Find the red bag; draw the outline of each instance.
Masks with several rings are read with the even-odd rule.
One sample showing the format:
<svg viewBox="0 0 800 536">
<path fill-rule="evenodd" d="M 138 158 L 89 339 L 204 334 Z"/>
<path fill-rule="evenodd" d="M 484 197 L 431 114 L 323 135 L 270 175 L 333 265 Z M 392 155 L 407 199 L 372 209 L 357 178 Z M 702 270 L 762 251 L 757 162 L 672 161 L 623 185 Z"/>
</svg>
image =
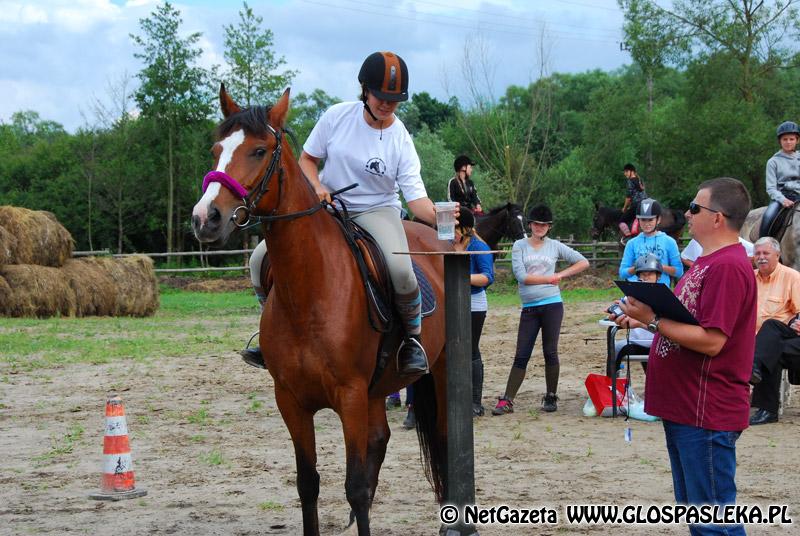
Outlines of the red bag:
<svg viewBox="0 0 800 536">
<path fill-rule="evenodd" d="M 586 388 L 591 400 L 594 405 L 598 415 L 606 416 L 610 416 L 612 412 L 612 407 L 611 378 L 607 376 L 599 374 L 589 374 L 585 381 Z M 626 391 L 626 384 L 627 380 L 624 378 L 618 378 L 616 387 L 617 407 L 620 408 L 623 404 L 624 395 Z"/>
</svg>

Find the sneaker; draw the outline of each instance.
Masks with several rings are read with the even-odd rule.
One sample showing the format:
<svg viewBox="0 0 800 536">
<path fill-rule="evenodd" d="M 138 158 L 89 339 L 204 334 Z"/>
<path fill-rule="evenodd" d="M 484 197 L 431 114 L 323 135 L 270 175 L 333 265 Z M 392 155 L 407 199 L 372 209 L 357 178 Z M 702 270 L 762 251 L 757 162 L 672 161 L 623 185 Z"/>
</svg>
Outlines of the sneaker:
<svg viewBox="0 0 800 536">
<path fill-rule="evenodd" d="M 402 424 L 403 428 L 407 429 L 411 429 L 416 427 L 416 419 L 413 407 L 409 406 L 408 412 L 406 417 Z"/>
<path fill-rule="evenodd" d="M 554 412 L 557 410 L 557 406 L 558 396 L 554 393 L 547 393 L 542 399 L 542 407 L 543 411 L 548 412 Z"/>
<path fill-rule="evenodd" d="M 262 369 L 266 369 L 263 358 L 260 348 L 256 346 L 257 347 L 249 347 L 239 352 L 242 357 L 243 361 L 249 365 L 258 368 Z"/>
<path fill-rule="evenodd" d="M 485 415 L 485 408 L 480 404 L 473 403 L 472 407 L 473 417 L 481 417 Z"/>
<path fill-rule="evenodd" d="M 509 399 L 505 397 L 499 397 L 496 407 L 492 410 L 492 414 L 497 416 L 506 414 L 513 413 L 513 402 Z"/>
</svg>

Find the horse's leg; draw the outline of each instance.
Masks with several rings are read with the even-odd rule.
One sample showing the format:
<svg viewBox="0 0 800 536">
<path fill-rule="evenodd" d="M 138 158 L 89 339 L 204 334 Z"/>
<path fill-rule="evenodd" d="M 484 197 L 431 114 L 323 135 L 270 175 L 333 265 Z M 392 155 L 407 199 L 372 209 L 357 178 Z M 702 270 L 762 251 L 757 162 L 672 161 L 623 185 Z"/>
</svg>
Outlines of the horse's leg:
<svg viewBox="0 0 800 536">
<path fill-rule="evenodd" d="M 369 472 L 368 466 L 369 406 L 366 386 L 362 389 L 355 389 L 344 395 L 339 408 L 335 408 L 342 421 L 346 453 L 346 475 L 345 488 L 347 499 L 351 507 L 351 517 L 355 518 L 358 536 L 369 536 L 369 510 L 371 499 L 371 489 L 368 476 Z M 381 406 L 384 401 L 380 400 Z"/>
<path fill-rule="evenodd" d="M 389 439 L 391 434 L 387 419 L 385 406 L 382 399 L 371 399 L 369 402 L 368 412 L 369 424 L 369 432 L 367 448 L 367 473 L 370 490 L 370 507 L 374 498 L 378 482 L 379 473 L 385 456 Z"/>
<path fill-rule="evenodd" d="M 369 505 L 370 509 L 376 492 L 381 466 L 384 460 L 388 442 L 391 434 L 386 415 L 385 405 L 382 399 L 370 399 L 368 403 L 368 413 L 369 425 L 367 444 L 367 475 L 370 494 Z M 355 512 L 351 510 L 349 522 L 351 526 L 356 519 Z"/>
<path fill-rule="evenodd" d="M 275 390 L 276 401 L 291 436 L 294 446 L 297 472 L 296 485 L 301 503 L 303 519 L 303 536 L 319 536 L 319 525 L 317 503 L 319 492 L 319 475 L 315 467 L 317 463 L 313 414 L 299 406 L 293 396 L 287 391 L 276 385 Z"/>
</svg>

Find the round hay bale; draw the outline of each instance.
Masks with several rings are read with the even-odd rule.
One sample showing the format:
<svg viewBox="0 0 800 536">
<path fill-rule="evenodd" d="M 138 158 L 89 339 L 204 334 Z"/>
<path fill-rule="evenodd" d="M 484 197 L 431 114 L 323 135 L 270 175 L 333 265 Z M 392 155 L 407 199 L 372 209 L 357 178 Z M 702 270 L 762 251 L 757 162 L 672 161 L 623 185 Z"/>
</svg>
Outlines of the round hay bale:
<svg viewBox="0 0 800 536">
<path fill-rule="evenodd" d="M 61 267 L 72 255 L 74 242 L 70 234 L 58 221 L 52 213 L 44 211 L 35 211 L 23 208 L 10 206 L 0 206 L 0 225 L 16 239 L 16 244 L 12 244 L 7 264 L 34 264 L 44 266 Z"/>
<path fill-rule="evenodd" d="M 0 276 L 0 315 L 4 315 L 3 310 L 6 304 L 10 298 L 11 293 L 11 289 L 8 283 L 4 277 Z"/>
<path fill-rule="evenodd" d="M 62 269 L 70 286 L 74 291 L 76 299 L 76 315 L 81 316 L 114 316 L 117 311 L 118 292 L 114 281 L 104 268 L 94 261 L 94 257 L 67 260 Z"/>
<path fill-rule="evenodd" d="M 13 252 L 17 246 L 17 240 L 14 235 L 2 226 L 0 226 L 0 266 L 7 264 L 10 264 L 13 257 Z"/>
<path fill-rule="evenodd" d="M 152 316 L 159 307 L 159 290 L 152 259 L 142 254 L 119 258 L 103 257 L 93 258 L 92 261 L 103 268 L 113 281 L 116 289 L 117 308 L 116 315 L 121 316 Z"/>
<path fill-rule="evenodd" d="M 74 316 L 76 312 L 76 302 L 75 293 L 69 285 L 66 275 L 63 271 L 57 268 L 25 264 L 21 265 L 8 265 L 0 267 L 0 276 L 5 279 L 9 288 L 7 297 L 0 301 L 0 314 L 16 317 L 35 317 L 44 318 L 57 315 L 66 316 Z"/>
</svg>

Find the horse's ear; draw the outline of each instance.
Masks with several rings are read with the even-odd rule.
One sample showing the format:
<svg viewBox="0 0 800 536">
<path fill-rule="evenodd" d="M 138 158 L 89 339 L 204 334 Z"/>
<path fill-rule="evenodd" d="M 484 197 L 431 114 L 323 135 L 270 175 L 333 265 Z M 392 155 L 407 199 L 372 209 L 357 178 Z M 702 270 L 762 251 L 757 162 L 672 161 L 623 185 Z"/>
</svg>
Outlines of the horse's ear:
<svg viewBox="0 0 800 536">
<path fill-rule="evenodd" d="M 288 114 L 289 106 L 289 102 L 290 88 L 287 88 L 277 102 L 271 107 L 269 114 L 269 123 L 273 126 L 279 128 L 283 128 Z"/>
<path fill-rule="evenodd" d="M 594 201 L 594 204 L 595 210 L 599 210 L 600 206 L 600 203 L 598 201 Z"/>
<path fill-rule="evenodd" d="M 233 114 L 238 113 L 241 109 L 232 99 L 227 93 L 225 88 L 224 83 L 221 83 L 219 97 L 220 95 L 220 105 L 222 113 L 224 118 L 226 118 Z"/>
</svg>

